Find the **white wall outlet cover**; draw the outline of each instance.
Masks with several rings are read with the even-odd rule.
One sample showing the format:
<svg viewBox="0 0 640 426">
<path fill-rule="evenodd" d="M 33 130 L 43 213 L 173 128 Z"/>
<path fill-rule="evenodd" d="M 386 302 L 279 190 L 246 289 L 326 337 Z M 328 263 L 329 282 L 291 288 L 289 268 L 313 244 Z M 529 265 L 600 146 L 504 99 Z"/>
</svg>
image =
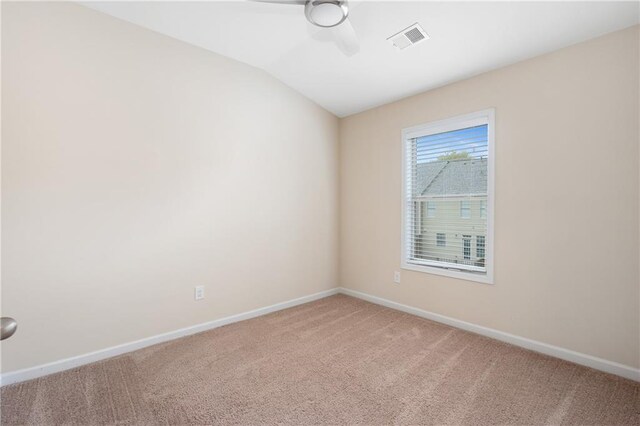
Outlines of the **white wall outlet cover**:
<svg viewBox="0 0 640 426">
<path fill-rule="evenodd" d="M 204 299 L 204 286 L 196 286 L 194 290 L 194 296 L 195 300 L 199 300 Z"/>
<path fill-rule="evenodd" d="M 394 274 L 394 282 L 399 284 L 401 281 L 401 272 L 399 271 L 395 271 Z"/>
</svg>

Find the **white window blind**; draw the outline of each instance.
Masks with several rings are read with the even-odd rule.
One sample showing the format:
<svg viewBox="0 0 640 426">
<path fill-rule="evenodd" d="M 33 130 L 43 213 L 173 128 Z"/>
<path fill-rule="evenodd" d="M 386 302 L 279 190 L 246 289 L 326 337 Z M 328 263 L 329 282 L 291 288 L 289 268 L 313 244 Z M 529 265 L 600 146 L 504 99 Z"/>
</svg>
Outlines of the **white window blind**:
<svg viewBox="0 0 640 426">
<path fill-rule="evenodd" d="M 404 167 L 405 177 L 403 235 L 403 266 L 428 272 L 436 270 L 486 278 L 477 281 L 489 282 L 491 243 L 490 227 L 492 219 L 490 177 L 493 165 L 490 155 L 492 151 L 493 119 L 492 110 L 404 130 Z M 416 214 L 425 210 L 428 214 Z"/>
</svg>

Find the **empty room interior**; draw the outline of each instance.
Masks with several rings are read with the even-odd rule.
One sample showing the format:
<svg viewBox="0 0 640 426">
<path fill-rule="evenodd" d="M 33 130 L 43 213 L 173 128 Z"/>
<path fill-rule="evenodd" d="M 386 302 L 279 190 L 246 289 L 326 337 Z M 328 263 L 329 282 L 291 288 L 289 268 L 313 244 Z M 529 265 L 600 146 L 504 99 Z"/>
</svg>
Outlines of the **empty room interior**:
<svg viewBox="0 0 640 426">
<path fill-rule="evenodd" d="M 144 1 L 61 2 L 1 1 L 1 266 L 0 421 L 1 425 L 640 425 L 640 1 L 509 2 L 292 0 Z"/>
</svg>

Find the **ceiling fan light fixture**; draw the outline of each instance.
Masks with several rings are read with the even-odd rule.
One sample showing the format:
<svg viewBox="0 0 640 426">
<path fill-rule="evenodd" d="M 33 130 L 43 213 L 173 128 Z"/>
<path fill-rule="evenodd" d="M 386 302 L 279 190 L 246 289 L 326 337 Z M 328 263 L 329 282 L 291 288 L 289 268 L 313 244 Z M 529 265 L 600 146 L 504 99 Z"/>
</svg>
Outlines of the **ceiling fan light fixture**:
<svg viewBox="0 0 640 426">
<path fill-rule="evenodd" d="M 313 24 L 322 27 L 333 27 L 343 22 L 348 17 L 348 11 L 347 2 L 343 0 L 309 0 L 305 5 L 305 14 L 308 20 Z"/>
</svg>

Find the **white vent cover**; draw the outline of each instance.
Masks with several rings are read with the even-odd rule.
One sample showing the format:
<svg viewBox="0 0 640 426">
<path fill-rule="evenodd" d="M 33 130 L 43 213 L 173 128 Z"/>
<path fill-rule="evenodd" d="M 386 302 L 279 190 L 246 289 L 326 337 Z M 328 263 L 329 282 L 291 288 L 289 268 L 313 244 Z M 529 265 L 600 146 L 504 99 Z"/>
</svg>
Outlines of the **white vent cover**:
<svg viewBox="0 0 640 426">
<path fill-rule="evenodd" d="M 424 30 L 418 23 L 416 23 L 388 38 L 391 43 L 399 49 L 404 49 L 409 46 L 413 45 L 429 38 L 428 34 Z"/>
</svg>

